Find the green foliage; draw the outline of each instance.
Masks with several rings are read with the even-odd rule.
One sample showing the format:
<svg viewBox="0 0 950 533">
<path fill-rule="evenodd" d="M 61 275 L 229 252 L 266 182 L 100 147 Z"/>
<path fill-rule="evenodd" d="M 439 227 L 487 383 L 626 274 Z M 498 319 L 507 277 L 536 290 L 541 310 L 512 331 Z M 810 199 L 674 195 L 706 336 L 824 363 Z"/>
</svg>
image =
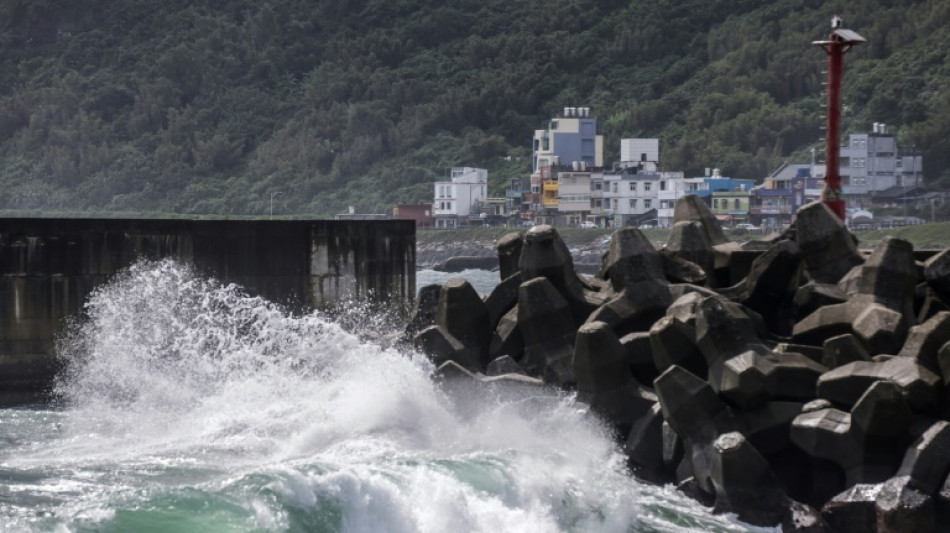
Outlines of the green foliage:
<svg viewBox="0 0 950 533">
<path fill-rule="evenodd" d="M 273 198 L 275 213 L 326 217 L 354 205 L 359 211 L 386 212 L 396 203 L 426 201 L 445 167 L 463 165 L 489 168 L 491 195 L 502 195 L 511 178 L 528 173 L 531 132 L 565 106 L 588 105 L 598 117 L 607 153 L 615 157 L 620 137 L 660 136 L 664 167 L 694 174 L 713 165 L 738 178 L 760 178 L 783 161 L 820 145 L 824 54 L 808 44 L 827 35 L 829 16 L 836 12 L 869 41 L 847 55 L 844 129 L 866 132 L 871 122 L 886 122 L 898 131 L 902 143 L 919 145 L 925 155 L 925 177 L 933 183 L 950 174 L 950 4 L 942 0 L 856 0 L 831 6 L 817 0 L 658 0 L 653 2 L 552 0 L 541 5 L 527 0 L 438 2 L 423 0 L 345 0 L 315 3 L 302 0 L 164 1 L 128 0 L 112 5 L 90 0 L 20 0 L 0 4 L 0 210 L 142 211 L 191 214 L 267 215 Z"/>
</svg>

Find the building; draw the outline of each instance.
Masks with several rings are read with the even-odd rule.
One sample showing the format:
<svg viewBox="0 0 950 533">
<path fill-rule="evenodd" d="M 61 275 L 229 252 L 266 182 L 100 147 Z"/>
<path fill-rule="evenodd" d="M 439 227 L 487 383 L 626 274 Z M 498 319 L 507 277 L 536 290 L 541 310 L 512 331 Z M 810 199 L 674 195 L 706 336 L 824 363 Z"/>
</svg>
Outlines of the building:
<svg viewBox="0 0 950 533">
<path fill-rule="evenodd" d="M 590 107 L 565 107 L 562 116 L 545 121 L 542 129 L 535 130 L 532 145 L 532 172 L 530 184 L 530 194 L 535 203 L 526 205 L 529 215 L 539 222 L 556 217 L 558 190 L 558 185 L 549 181 L 558 178 L 552 171 L 543 169 L 566 168 L 583 172 L 590 168 L 599 168 L 603 166 L 603 137 L 597 134 L 597 119 L 590 116 Z"/>
<path fill-rule="evenodd" d="M 734 227 L 738 224 L 749 222 L 750 196 L 750 191 L 743 187 L 738 189 L 732 190 L 719 190 L 712 193 L 710 199 L 710 207 L 712 212 L 720 222 L 724 223 L 728 226 Z"/>
<path fill-rule="evenodd" d="M 620 227 L 630 225 L 647 225 L 663 227 L 671 227 L 676 199 L 684 194 L 685 188 L 684 176 L 682 172 L 659 172 L 632 166 L 604 173 L 603 180 L 603 204 L 607 215 L 610 219 L 613 227 Z"/>
<path fill-rule="evenodd" d="M 476 208 L 487 200 L 487 187 L 488 173 L 487 169 L 464 167 L 453 167 L 447 170 L 447 181 L 439 181 L 434 184 L 435 193 L 432 212 L 436 229 L 457 228 L 466 224 L 469 217 L 476 213 Z"/>
<path fill-rule="evenodd" d="M 776 230 L 789 226 L 792 222 L 799 208 L 806 204 L 821 198 L 823 179 L 812 176 L 812 167 L 808 165 L 796 165 L 785 163 L 764 180 L 762 184 L 753 188 L 751 192 L 749 213 L 751 222 L 771 230 Z"/>
<path fill-rule="evenodd" d="M 623 168 L 631 166 L 638 166 L 642 169 L 652 171 L 656 171 L 659 163 L 659 139 L 653 138 L 646 139 L 634 138 L 621 139 L 619 167 Z"/>
<path fill-rule="evenodd" d="M 393 209 L 393 218 L 401 220 L 415 220 L 417 228 L 432 228 L 434 225 L 434 219 L 432 211 L 434 205 L 430 203 L 418 203 L 414 204 L 400 204 Z"/>
<path fill-rule="evenodd" d="M 848 207 L 866 208 L 875 203 L 872 197 L 880 192 L 898 187 L 919 187 L 922 181 L 923 161 L 921 153 L 916 147 L 900 147 L 894 134 L 888 132 L 886 125 L 882 123 L 873 123 L 871 133 L 850 134 L 848 143 L 840 149 L 840 171 L 843 195 Z M 823 178 L 825 173 L 825 166 L 817 166 L 813 170 L 812 175 Z"/>
<path fill-rule="evenodd" d="M 575 162 L 582 163 L 588 167 L 603 167 L 603 137 L 597 134 L 597 119 L 590 116 L 590 107 L 565 107 L 562 116 L 545 121 L 543 128 L 534 132 L 532 151 L 532 173 L 537 173 L 541 167 L 564 164 L 571 165 Z"/>
</svg>

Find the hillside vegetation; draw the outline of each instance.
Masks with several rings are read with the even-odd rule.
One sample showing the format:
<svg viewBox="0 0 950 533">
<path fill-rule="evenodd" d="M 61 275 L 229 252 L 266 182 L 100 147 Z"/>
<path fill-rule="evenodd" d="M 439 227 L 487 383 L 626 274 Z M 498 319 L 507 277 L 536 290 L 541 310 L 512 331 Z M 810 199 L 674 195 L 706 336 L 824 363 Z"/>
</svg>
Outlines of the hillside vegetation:
<svg viewBox="0 0 950 533">
<path fill-rule="evenodd" d="M 351 205 L 361 212 L 386 212 L 396 203 L 431 199 L 433 183 L 448 166 L 467 165 L 490 169 L 490 194 L 502 194 L 509 178 L 529 172 L 531 132 L 565 106 L 591 106 L 604 135 L 607 161 L 616 160 L 620 137 L 658 136 L 664 166 L 694 175 L 713 165 L 734 178 L 760 178 L 786 159 L 807 161 L 811 147 L 821 147 L 824 54 L 808 44 L 827 35 L 834 12 L 869 41 L 847 54 L 844 99 L 844 131 L 868 131 L 871 122 L 886 122 L 905 144 L 923 149 L 927 182 L 950 181 L 950 2 L 943 0 L 777 0 L 765 3 L 751 0 L 552 0 L 542 3 L 525 0 L 340 0 L 328 3 L 297 0 L 122 0 L 10 0 L 0 3 L 0 210 L 266 215 L 273 201 L 275 214 L 331 215 Z"/>
</svg>

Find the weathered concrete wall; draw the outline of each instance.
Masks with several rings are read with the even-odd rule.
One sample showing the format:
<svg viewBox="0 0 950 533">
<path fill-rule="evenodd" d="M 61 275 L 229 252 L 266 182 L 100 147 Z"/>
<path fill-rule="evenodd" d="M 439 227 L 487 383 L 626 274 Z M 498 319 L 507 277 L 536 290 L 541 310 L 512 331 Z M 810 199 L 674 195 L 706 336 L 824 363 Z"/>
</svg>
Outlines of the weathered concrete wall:
<svg viewBox="0 0 950 533">
<path fill-rule="evenodd" d="M 223 281 L 238 283 L 252 293 L 296 309 L 328 309 L 349 298 L 365 298 L 409 304 L 415 293 L 415 227 L 413 221 L 272 221 L 12 218 L 0 220 L 0 404 L 16 400 L 17 391 L 31 392 L 45 385 L 54 371 L 51 353 L 55 336 L 61 329 L 63 320 L 80 310 L 88 294 L 120 270 L 142 258 L 153 259 L 172 257 L 194 265 L 200 272 Z"/>
</svg>

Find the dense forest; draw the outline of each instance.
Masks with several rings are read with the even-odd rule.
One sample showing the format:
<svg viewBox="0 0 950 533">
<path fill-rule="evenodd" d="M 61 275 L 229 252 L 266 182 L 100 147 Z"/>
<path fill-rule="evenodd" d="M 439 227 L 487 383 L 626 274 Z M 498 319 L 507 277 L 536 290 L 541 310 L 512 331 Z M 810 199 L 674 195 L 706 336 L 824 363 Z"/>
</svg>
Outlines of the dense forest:
<svg viewBox="0 0 950 533">
<path fill-rule="evenodd" d="M 490 169 L 490 194 L 502 194 L 509 178 L 529 173 L 531 132 L 565 106 L 590 106 L 605 137 L 606 160 L 617 160 L 620 137 L 659 136 L 663 167 L 694 175 L 713 165 L 732 177 L 760 179 L 785 160 L 809 161 L 811 147 L 822 149 L 825 54 L 809 43 L 827 37 L 834 12 L 869 41 L 846 56 L 843 132 L 867 132 L 872 122 L 886 122 L 902 144 L 923 149 L 927 184 L 950 187 L 950 5 L 946 0 L 773 0 L 550 0 L 541 3 L 527 0 L 162 0 L 0 0 L 0 210 L 7 212 L 131 212 L 244 215 L 274 213 L 326 217 L 353 205 L 360 212 L 386 212 L 396 203 L 431 199 L 433 182 L 450 166 L 469 165 Z"/>
</svg>

